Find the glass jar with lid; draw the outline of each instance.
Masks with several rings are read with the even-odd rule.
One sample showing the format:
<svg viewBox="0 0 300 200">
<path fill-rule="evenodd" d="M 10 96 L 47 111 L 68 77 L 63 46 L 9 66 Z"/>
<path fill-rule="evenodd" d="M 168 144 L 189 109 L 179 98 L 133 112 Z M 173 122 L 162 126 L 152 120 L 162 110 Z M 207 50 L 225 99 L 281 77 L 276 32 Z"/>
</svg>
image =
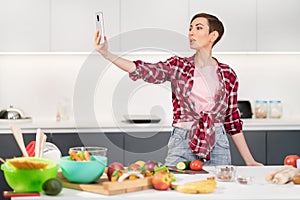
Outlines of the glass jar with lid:
<svg viewBox="0 0 300 200">
<path fill-rule="evenodd" d="M 272 118 L 281 118 L 282 114 L 282 104 L 280 100 L 270 100 L 269 103 L 269 117 Z"/>
<path fill-rule="evenodd" d="M 267 118 L 268 110 L 268 102 L 265 100 L 256 100 L 255 105 L 255 117 L 258 118 Z"/>
</svg>

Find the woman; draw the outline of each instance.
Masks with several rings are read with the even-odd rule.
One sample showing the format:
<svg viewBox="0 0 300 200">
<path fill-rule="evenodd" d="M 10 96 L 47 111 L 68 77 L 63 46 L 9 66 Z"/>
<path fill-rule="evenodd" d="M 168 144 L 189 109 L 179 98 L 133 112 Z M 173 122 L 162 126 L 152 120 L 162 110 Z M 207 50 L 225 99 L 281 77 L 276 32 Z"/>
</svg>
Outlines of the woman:
<svg viewBox="0 0 300 200">
<path fill-rule="evenodd" d="M 168 146 L 168 153 L 165 164 L 168 166 L 174 166 L 181 161 L 198 159 L 204 162 L 204 165 L 226 165 L 231 164 L 231 160 L 228 140 L 226 133 L 232 136 L 233 140 L 245 162 L 247 166 L 263 165 L 255 161 L 250 152 L 242 132 L 242 122 L 240 119 L 240 114 L 237 108 L 237 99 L 238 81 L 235 73 L 228 65 L 218 62 L 212 55 L 212 48 L 221 38 L 224 32 L 223 24 L 214 16 L 205 13 L 201 13 L 194 16 L 191 21 L 189 32 L 190 48 L 197 52 L 192 56 L 183 58 L 176 56 L 170 58 L 163 62 L 154 63 L 148 63 L 138 60 L 133 62 L 117 56 L 108 51 L 108 46 L 106 38 L 103 44 L 99 44 L 101 37 L 98 31 L 95 33 L 94 44 L 97 51 L 105 58 L 123 70 L 128 72 L 131 79 L 135 80 L 142 79 L 147 82 L 156 84 L 170 81 L 172 90 L 173 114 L 173 129 Z"/>
</svg>

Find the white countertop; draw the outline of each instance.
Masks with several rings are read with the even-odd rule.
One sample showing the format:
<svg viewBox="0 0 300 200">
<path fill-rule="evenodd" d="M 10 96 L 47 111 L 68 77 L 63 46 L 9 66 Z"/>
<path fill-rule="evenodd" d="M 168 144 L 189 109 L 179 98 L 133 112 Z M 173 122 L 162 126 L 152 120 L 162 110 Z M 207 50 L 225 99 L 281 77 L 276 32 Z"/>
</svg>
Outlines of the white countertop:
<svg viewBox="0 0 300 200">
<path fill-rule="evenodd" d="M 239 166 L 237 169 L 237 175 L 248 176 L 253 176 L 253 183 L 248 185 L 243 185 L 236 182 L 217 182 L 217 186 L 214 192 L 210 194 L 184 194 L 172 190 L 164 191 L 159 191 L 152 189 L 118 195 L 108 196 L 68 189 L 64 189 L 58 196 L 47 196 L 43 195 L 34 199 L 54 200 L 58 199 L 62 200 L 67 199 L 115 199 L 137 200 L 144 199 L 166 199 L 171 198 L 191 200 L 196 199 L 198 200 L 203 199 L 208 200 L 212 199 L 225 200 L 232 200 L 236 199 L 243 200 L 247 199 L 280 200 L 300 199 L 300 185 L 296 185 L 291 182 L 284 185 L 278 185 L 266 182 L 264 179 L 268 172 L 274 169 L 283 166 L 273 166 L 251 167 Z M 190 180 L 192 181 L 197 179 L 200 180 L 205 179 L 209 175 L 201 174 L 195 175 L 176 175 L 177 180 Z M 204 170 L 211 171 L 212 167 L 206 167 Z M 16 200 L 27 199 L 29 198 L 11 198 Z"/>
<path fill-rule="evenodd" d="M 14 121 L 14 123 L 18 125 L 22 129 L 24 133 L 30 133 L 34 132 L 37 128 L 41 128 L 46 132 L 56 133 L 67 132 L 121 132 L 119 131 L 128 132 L 140 132 L 167 131 L 171 131 L 171 121 L 166 121 L 158 123 L 148 124 L 133 124 L 125 122 L 101 122 L 101 124 L 89 122 L 89 121 L 82 122 L 66 121 L 61 122 L 51 121 L 34 121 Z M 281 119 L 242 119 L 243 123 L 243 130 L 248 131 L 256 131 L 279 130 L 300 130 L 300 119 L 294 119 L 285 118 Z M 9 127 L 10 121 L 4 120 L 0 120 L 0 133 L 10 133 L 10 129 Z"/>
</svg>

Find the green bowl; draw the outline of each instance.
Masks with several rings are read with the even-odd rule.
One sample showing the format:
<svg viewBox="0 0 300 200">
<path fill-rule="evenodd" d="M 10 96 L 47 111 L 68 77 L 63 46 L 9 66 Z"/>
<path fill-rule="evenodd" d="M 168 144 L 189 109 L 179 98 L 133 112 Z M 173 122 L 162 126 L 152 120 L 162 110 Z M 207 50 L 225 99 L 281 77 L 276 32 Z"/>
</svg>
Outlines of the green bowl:
<svg viewBox="0 0 300 200">
<path fill-rule="evenodd" d="M 57 171 L 58 173 L 59 166 L 55 161 L 43 158 L 25 157 L 17 159 L 32 160 L 37 161 L 44 162 L 48 163 L 48 166 L 44 169 L 18 169 L 14 168 L 11 164 L 7 162 L 1 165 L 1 170 L 3 170 L 6 181 L 11 188 L 16 192 L 39 192 L 43 191 L 42 186 L 44 182 L 51 178 L 55 178 L 57 175 Z"/>
<path fill-rule="evenodd" d="M 69 160 L 69 156 L 65 156 L 61 158 L 60 162 L 60 166 L 62 170 L 62 174 L 63 174 L 65 178 L 71 182 L 78 183 L 91 183 L 97 181 L 99 178 L 104 172 L 107 165 L 107 157 L 105 156 L 91 156 L 91 161 L 77 161 Z"/>
</svg>

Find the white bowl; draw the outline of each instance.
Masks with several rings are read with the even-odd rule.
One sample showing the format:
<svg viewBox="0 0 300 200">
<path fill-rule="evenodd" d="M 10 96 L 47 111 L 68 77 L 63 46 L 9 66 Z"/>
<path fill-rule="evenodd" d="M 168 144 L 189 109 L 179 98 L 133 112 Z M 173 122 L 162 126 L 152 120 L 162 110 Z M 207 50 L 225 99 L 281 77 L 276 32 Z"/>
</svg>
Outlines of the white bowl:
<svg viewBox="0 0 300 200">
<path fill-rule="evenodd" d="M 58 164 L 60 163 L 60 159 L 62 155 L 61 152 L 57 146 L 52 143 L 48 142 L 46 142 L 43 153 L 43 156 L 41 157 L 46 158 L 52 160 L 53 160 Z"/>
<path fill-rule="evenodd" d="M 215 166 L 215 171 L 216 179 L 219 181 L 228 182 L 233 181 L 235 180 L 236 172 L 236 167 L 232 165 L 222 165 L 220 166 Z"/>
</svg>

